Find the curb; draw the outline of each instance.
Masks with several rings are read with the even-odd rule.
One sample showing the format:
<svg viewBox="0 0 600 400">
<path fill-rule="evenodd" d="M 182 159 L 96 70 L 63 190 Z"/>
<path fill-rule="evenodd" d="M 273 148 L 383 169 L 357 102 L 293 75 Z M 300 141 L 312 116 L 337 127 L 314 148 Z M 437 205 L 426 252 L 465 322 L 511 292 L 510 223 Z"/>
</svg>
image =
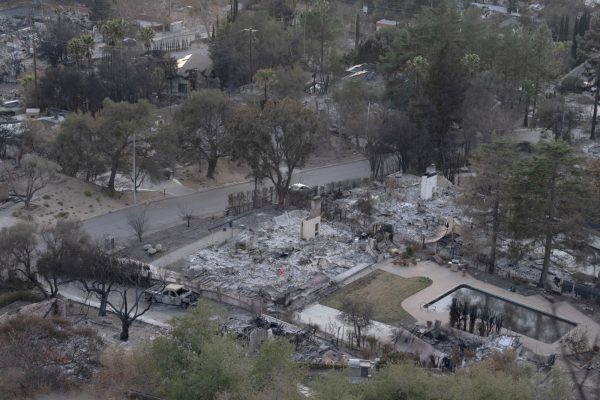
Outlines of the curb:
<svg viewBox="0 0 600 400">
<path fill-rule="evenodd" d="M 82 220 L 83 222 L 92 220 L 103 216 L 109 214 L 136 207 L 153 205 L 167 200 L 178 199 L 184 199 L 198 194 L 222 189 L 244 184 L 253 183 L 253 179 L 240 182 L 233 182 L 218 186 L 203 188 L 195 192 L 180 196 L 172 196 L 148 201 L 141 203 L 128 205 L 116 210 L 103 214 L 92 217 L 88 219 Z M 360 159 L 325 165 L 317 167 L 308 168 L 301 171 L 303 173 L 337 166 L 341 166 L 361 162 L 368 161 L 364 159 Z"/>
</svg>

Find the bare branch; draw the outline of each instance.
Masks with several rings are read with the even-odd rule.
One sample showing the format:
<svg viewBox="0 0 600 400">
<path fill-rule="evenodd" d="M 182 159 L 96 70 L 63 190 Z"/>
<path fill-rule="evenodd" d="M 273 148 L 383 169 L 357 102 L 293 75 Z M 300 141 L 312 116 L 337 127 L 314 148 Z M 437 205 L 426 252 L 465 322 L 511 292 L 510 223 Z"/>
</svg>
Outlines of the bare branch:
<svg viewBox="0 0 600 400">
<path fill-rule="evenodd" d="M 137 236 L 140 242 L 142 242 L 144 232 L 146 227 L 147 217 L 147 212 L 148 206 L 146 205 L 139 212 L 132 211 L 127 214 L 127 221 L 130 226 Z"/>
</svg>

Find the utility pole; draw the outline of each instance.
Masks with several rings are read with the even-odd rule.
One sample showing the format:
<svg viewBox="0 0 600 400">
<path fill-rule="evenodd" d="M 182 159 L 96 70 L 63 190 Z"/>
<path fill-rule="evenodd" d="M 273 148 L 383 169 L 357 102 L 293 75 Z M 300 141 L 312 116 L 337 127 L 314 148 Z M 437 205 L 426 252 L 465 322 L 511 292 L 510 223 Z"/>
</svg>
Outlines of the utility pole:
<svg viewBox="0 0 600 400">
<path fill-rule="evenodd" d="M 253 34 L 258 31 L 258 30 L 251 28 L 246 28 L 241 31 L 245 32 L 249 32 L 249 39 L 250 37 L 249 44 L 249 61 L 250 65 L 249 80 L 250 84 L 252 82 L 253 74 L 253 63 L 252 50 Z"/>
<path fill-rule="evenodd" d="M 133 201 L 135 205 L 136 203 L 136 189 L 137 183 L 136 160 L 136 134 L 134 130 L 133 137 L 133 185 L 134 183 L 133 192 Z"/>
<path fill-rule="evenodd" d="M 369 100 L 368 102 L 367 113 L 366 118 L 365 135 L 366 138 L 368 134 L 368 129 L 370 113 L 370 108 L 371 104 Z"/>
<path fill-rule="evenodd" d="M 39 106 L 38 101 L 38 95 L 37 88 L 38 90 L 37 73 L 37 64 L 36 41 L 37 36 L 35 30 L 34 17 L 35 9 L 32 5 L 31 14 L 31 27 L 33 32 L 32 39 L 33 64 L 34 74 L 34 85 L 36 102 L 36 106 Z"/>
<path fill-rule="evenodd" d="M 306 60 L 306 27 L 308 15 L 309 10 L 308 1 L 306 1 L 304 15 L 304 19 L 303 38 L 303 59 Z"/>
<path fill-rule="evenodd" d="M 37 95 L 37 87 L 38 89 L 37 80 L 37 65 L 36 44 L 36 35 L 34 32 L 32 40 L 33 58 L 34 79 L 34 87 L 36 91 L 36 97 Z"/>
<path fill-rule="evenodd" d="M 561 139 L 564 139 L 564 133 L 565 117 L 566 107 L 567 107 L 565 98 L 563 98 L 562 112 L 561 115 L 561 130 L 560 128 Z"/>
</svg>

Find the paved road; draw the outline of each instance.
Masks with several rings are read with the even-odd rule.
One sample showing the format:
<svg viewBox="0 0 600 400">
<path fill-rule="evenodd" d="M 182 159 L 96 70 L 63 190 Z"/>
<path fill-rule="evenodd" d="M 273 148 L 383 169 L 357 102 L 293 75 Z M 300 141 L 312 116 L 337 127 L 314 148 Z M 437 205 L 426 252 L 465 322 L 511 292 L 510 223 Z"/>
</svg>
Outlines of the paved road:
<svg viewBox="0 0 600 400">
<path fill-rule="evenodd" d="M 185 204 L 199 216 L 209 216 L 224 212 L 229 194 L 244 191 L 249 191 L 253 189 L 253 182 L 248 182 L 203 190 L 189 195 L 161 200 L 149 203 L 147 213 L 146 232 L 155 231 L 176 225 L 182 222 L 180 214 L 180 205 Z M 367 160 L 359 160 L 346 163 L 303 170 L 294 173 L 294 182 L 301 182 L 312 186 L 350 179 L 364 178 L 369 177 L 369 166 Z M 145 205 L 137 205 L 89 219 L 84 222 L 84 227 L 91 236 L 97 239 L 101 239 L 107 235 L 113 235 L 117 241 L 132 237 L 133 233 L 127 221 L 127 217 L 129 213 L 141 211 Z"/>
</svg>

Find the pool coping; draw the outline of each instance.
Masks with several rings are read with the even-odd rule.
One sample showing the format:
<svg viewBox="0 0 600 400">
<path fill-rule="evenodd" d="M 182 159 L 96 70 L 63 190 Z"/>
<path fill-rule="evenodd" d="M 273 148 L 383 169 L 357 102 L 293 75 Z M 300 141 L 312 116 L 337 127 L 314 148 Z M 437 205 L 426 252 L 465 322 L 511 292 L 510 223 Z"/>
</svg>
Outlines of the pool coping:
<svg viewBox="0 0 600 400">
<path fill-rule="evenodd" d="M 576 322 L 572 321 L 560 316 L 543 311 L 512 300 L 505 297 L 494 294 L 474 287 L 468 284 L 461 284 L 443 294 L 439 296 L 433 300 L 423 305 L 424 309 L 436 302 L 456 291 L 463 288 L 467 288 L 490 296 L 504 301 L 526 309 L 531 311 L 539 313 L 548 317 L 554 318 L 568 324 L 573 325 L 573 329 L 580 325 Z M 531 337 L 526 335 L 522 334 L 524 336 Z M 562 338 L 565 335 L 561 335 Z M 539 339 L 531 338 L 535 340 Z M 550 344 L 555 342 L 551 342 Z"/>
<path fill-rule="evenodd" d="M 374 265 L 373 270 L 382 269 L 405 278 L 419 276 L 432 278 L 433 284 L 403 301 L 401 306 L 422 325 L 433 319 L 439 319 L 444 323 L 448 322 L 448 313 L 432 313 L 432 309 L 427 310 L 422 307 L 441 295 L 462 284 L 467 284 L 475 289 L 501 297 L 508 296 L 510 301 L 552 315 L 568 316 L 568 320 L 577 324 L 577 329 L 583 329 L 592 337 L 600 337 L 600 324 L 585 314 L 569 302 L 559 298 L 552 301 L 539 294 L 525 297 L 522 293 L 509 293 L 502 288 L 480 280 L 469 274 L 461 274 L 429 260 L 419 260 L 416 266 L 404 267 L 393 265 L 390 258 Z M 536 354 L 547 356 L 554 353 L 563 353 L 564 349 L 564 339 L 568 334 L 551 344 L 540 341 L 524 335 L 519 335 L 524 347 Z M 355 279 L 368 274 L 372 270 L 368 269 L 359 274 Z"/>
</svg>

